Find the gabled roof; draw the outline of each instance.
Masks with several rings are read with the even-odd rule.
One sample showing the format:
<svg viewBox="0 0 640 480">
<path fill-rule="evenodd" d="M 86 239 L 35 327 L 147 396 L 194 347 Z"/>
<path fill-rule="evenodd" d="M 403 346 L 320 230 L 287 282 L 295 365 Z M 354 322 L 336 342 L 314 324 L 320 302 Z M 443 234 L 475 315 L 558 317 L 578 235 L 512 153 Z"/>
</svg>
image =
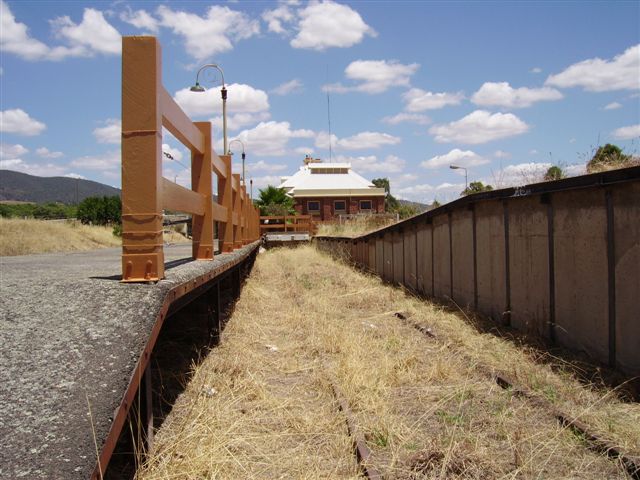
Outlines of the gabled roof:
<svg viewBox="0 0 640 480">
<path fill-rule="evenodd" d="M 288 194 L 294 197 L 299 196 L 323 196 L 354 195 L 385 196 L 384 189 L 375 187 L 372 183 L 353 171 L 349 163 L 313 163 L 301 167 L 294 175 L 285 179 L 279 188 L 286 188 Z"/>
</svg>

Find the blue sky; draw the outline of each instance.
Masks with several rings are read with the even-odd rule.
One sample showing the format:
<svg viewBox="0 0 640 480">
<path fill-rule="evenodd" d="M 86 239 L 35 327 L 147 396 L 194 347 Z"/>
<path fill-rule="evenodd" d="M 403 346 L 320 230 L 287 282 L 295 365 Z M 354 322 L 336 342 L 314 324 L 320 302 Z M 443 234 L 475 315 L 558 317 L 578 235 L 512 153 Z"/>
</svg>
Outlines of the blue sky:
<svg viewBox="0 0 640 480">
<path fill-rule="evenodd" d="M 163 47 L 163 84 L 194 120 L 212 120 L 217 151 L 222 154 L 219 82 L 207 74 L 204 94 L 188 92 L 199 66 L 212 61 L 223 67 L 228 88 L 229 138 L 241 138 L 246 146 L 248 175 L 257 187 L 279 183 L 279 177 L 295 173 L 306 153 L 328 160 L 330 143 L 334 161 L 348 161 L 365 178 L 388 177 L 395 195 L 422 202 L 454 200 L 464 187 L 464 172 L 448 168 L 451 163 L 468 167 L 469 181 L 481 180 L 499 187 L 536 181 L 551 163 L 563 166 L 572 174 L 579 174 L 597 146 L 610 142 L 637 156 L 640 152 L 640 3 L 636 2 L 280 2 L 107 2 L 0 0 L 0 56 L 1 167 L 44 176 L 76 176 L 120 186 L 119 127 L 121 94 L 120 35 L 156 34 Z M 181 163 L 166 159 L 163 176 L 189 185 L 188 154 L 172 136 L 165 136 L 165 150 Z M 332 138 L 328 135 L 327 92 L 330 96 Z M 234 169 L 239 170 L 240 146 L 234 143 Z"/>
</svg>

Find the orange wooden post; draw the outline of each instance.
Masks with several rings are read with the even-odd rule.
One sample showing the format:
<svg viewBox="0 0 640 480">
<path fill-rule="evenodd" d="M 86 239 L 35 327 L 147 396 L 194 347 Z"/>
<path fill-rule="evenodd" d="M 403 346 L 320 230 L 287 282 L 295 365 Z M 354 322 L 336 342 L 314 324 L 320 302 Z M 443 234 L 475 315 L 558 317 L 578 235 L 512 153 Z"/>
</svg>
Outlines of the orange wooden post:
<svg viewBox="0 0 640 480">
<path fill-rule="evenodd" d="M 205 210 L 203 215 L 192 215 L 192 254 L 194 259 L 201 260 L 212 260 L 214 255 L 213 230 L 213 215 L 212 174 L 211 157 L 212 153 L 211 138 L 211 126 L 210 122 L 196 122 L 195 125 L 202 133 L 204 137 L 205 152 L 204 155 L 192 152 L 191 167 L 192 189 L 205 197 Z"/>
<path fill-rule="evenodd" d="M 248 221 L 249 205 L 248 198 L 246 190 L 246 185 L 243 184 L 242 187 L 243 200 L 242 213 L 242 237 L 243 245 L 247 245 L 249 243 L 248 238 L 248 225 L 249 225 Z"/>
<path fill-rule="evenodd" d="M 221 241 L 220 250 L 224 253 L 232 252 L 234 247 L 233 210 L 232 172 L 231 155 L 220 155 L 219 158 L 224 162 L 226 178 L 218 175 L 218 202 L 227 209 L 227 216 L 225 224 L 219 223 L 219 241 Z"/>
<path fill-rule="evenodd" d="M 161 48 L 155 37 L 122 37 L 122 137 L 121 141 L 122 163 L 122 280 L 126 282 L 141 281 L 154 281 L 164 278 L 162 207 L 162 115 L 160 103 L 161 81 Z"/>
<path fill-rule="evenodd" d="M 233 174 L 233 183 L 237 186 L 237 190 L 234 193 L 234 205 L 233 209 L 235 220 L 233 225 L 234 235 L 234 249 L 242 247 L 241 227 L 242 197 L 242 192 L 240 182 L 240 174 Z"/>
</svg>

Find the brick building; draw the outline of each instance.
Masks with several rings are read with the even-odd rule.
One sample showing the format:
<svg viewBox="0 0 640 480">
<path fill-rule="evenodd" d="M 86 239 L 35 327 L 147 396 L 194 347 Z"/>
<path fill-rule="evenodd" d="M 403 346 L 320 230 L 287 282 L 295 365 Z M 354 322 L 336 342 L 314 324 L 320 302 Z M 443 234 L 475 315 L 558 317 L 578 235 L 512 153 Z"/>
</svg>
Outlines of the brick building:
<svg viewBox="0 0 640 480">
<path fill-rule="evenodd" d="M 320 160 L 307 157 L 299 171 L 289 177 L 283 177 L 281 185 L 294 200 L 296 212 L 303 215 L 313 215 L 320 221 L 332 220 L 341 214 L 384 213 L 385 189 L 376 187 L 370 182 L 352 170 L 350 163 L 325 163 Z"/>
</svg>

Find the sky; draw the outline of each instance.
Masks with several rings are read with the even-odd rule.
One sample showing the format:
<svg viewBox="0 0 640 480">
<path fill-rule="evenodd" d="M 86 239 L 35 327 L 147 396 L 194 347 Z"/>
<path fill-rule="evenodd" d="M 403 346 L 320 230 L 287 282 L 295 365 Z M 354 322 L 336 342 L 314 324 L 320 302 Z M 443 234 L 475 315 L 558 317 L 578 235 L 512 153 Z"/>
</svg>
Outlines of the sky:
<svg viewBox="0 0 640 480">
<path fill-rule="evenodd" d="M 0 0 L 0 167 L 36 175 L 80 177 L 120 187 L 121 39 L 123 35 L 155 35 L 162 45 L 163 85 L 194 121 L 212 120 L 215 151 L 222 153 L 220 77 L 213 68 L 203 71 L 204 93 L 189 92 L 199 66 L 214 62 L 222 67 L 228 91 L 228 139 L 240 139 L 245 146 L 247 179 L 253 179 L 255 188 L 280 184 L 280 177 L 294 174 L 307 154 L 327 161 L 347 162 L 366 179 L 389 177 L 394 196 L 427 204 L 436 199 L 443 203 L 457 198 L 465 185 L 464 169 L 450 170 L 451 164 L 467 168 L 468 179 L 500 187 L 537 182 L 550 165 L 559 165 L 572 175 L 581 174 L 598 146 L 613 142 L 629 154 L 640 155 L 640 2 L 560 2 L 294 1 L 266 2 L 115 1 L 111 2 Z M 163 135 L 163 150 L 174 158 L 164 158 L 163 176 L 189 187 L 189 152 L 169 134 Z M 235 171 L 240 171 L 241 142 L 231 143 Z"/>
</svg>

